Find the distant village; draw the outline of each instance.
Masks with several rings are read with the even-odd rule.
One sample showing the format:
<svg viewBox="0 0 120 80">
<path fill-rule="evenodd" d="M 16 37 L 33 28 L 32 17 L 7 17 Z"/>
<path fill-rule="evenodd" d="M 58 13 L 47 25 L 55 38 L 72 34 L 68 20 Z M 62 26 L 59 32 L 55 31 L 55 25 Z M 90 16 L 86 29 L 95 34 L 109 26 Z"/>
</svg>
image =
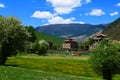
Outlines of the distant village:
<svg viewBox="0 0 120 80">
<path fill-rule="evenodd" d="M 91 50 L 95 47 L 96 43 L 108 37 L 106 36 L 108 35 L 102 34 L 95 34 L 91 39 L 93 42 L 91 44 L 87 45 L 82 49 L 79 49 L 79 46 L 77 41 L 74 40 L 76 39 L 71 39 L 71 38 L 64 41 L 62 45 L 62 49 L 64 50 L 73 51 L 84 51 L 82 50 L 86 51 L 84 50 L 89 51 L 93 51 Z M 120 41 L 116 40 L 111 40 L 114 42 L 120 42 Z"/>
</svg>

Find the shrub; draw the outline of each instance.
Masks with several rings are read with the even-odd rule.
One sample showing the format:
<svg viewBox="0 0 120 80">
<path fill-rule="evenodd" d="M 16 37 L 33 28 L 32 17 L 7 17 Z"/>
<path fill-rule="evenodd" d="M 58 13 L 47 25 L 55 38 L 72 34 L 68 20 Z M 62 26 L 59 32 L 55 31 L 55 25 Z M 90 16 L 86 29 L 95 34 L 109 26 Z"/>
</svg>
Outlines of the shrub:
<svg viewBox="0 0 120 80">
<path fill-rule="evenodd" d="M 36 42 L 32 44 L 29 50 L 30 53 L 34 53 L 40 55 L 45 55 L 46 54 L 48 49 L 48 45 L 47 44 L 43 42 L 43 43 L 39 41 L 40 42 Z"/>
</svg>

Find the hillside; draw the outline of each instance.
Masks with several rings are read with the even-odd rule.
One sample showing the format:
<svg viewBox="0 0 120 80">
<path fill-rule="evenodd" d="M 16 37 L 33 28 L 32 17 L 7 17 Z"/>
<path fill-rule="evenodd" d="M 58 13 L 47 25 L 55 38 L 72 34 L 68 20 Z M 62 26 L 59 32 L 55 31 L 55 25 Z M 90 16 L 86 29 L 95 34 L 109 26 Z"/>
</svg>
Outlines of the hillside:
<svg viewBox="0 0 120 80">
<path fill-rule="evenodd" d="M 77 41 L 79 42 L 83 42 L 89 39 L 90 35 L 91 37 L 92 35 L 97 33 L 101 31 L 105 28 L 106 28 L 106 25 L 102 24 L 98 25 L 84 24 L 73 23 L 69 24 L 56 24 L 50 25 L 40 26 L 35 29 L 37 32 L 41 32 L 49 34 L 60 37 L 67 38 L 73 38 Z"/>
<path fill-rule="evenodd" d="M 46 34 L 41 32 L 37 32 L 35 33 L 37 37 L 37 41 L 42 40 L 42 39 L 47 41 L 50 42 L 54 42 L 54 44 L 56 44 L 61 45 L 65 39 L 66 38 L 62 38 L 48 34 Z"/>
<path fill-rule="evenodd" d="M 110 23 L 106 29 L 104 29 L 102 33 L 106 34 L 106 35 L 112 39 L 116 40 L 120 40 L 120 18 L 119 18 L 113 22 L 111 24 Z"/>
</svg>

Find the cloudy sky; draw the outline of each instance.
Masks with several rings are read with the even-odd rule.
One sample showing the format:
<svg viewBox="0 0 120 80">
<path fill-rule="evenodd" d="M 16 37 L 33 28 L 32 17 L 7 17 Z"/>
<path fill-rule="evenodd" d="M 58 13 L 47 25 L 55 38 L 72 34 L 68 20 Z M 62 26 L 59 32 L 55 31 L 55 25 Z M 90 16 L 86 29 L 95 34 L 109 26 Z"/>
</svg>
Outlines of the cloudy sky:
<svg viewBox="0 0 120 80">
<path fill-rule="evenodd" d="M 18 1 L 12 0 L 0 0 L 0 15 L 5 16 L 14 16 L 20 19 L 23 24 L 26 25 L 31 25 L 35 27 L 42 25 L 53 24 L 59 24 L 78 23 L 85 24 L 83 23 L 96 24 L 104 24 L 109 23 L 120 17 L 120 0 L 16 0 Z"/>
</svg>

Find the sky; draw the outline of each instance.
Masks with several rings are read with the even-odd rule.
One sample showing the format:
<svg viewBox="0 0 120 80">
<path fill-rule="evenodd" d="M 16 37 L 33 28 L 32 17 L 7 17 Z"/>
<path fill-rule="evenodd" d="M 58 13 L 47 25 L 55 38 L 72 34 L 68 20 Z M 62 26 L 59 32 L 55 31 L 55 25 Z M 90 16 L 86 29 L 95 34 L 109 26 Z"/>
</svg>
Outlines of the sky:
<svg viewBox="0 0 120 80">
<path fill-rule="evenodd" d="M 120 17 L 120 0 L 15 0 L 0 0 L 0 15 L 5 16 L 14 16 L 19 19 L 24 24 L 22 25 L 31 26 L 29 25 L 36 27 L 44 25 L 53 24 L 64 24 L 75 23 L 86 24 L 84 23 L 91 24 L 106 24 L 112 22 L 118 18 Z"/>
</svg>

